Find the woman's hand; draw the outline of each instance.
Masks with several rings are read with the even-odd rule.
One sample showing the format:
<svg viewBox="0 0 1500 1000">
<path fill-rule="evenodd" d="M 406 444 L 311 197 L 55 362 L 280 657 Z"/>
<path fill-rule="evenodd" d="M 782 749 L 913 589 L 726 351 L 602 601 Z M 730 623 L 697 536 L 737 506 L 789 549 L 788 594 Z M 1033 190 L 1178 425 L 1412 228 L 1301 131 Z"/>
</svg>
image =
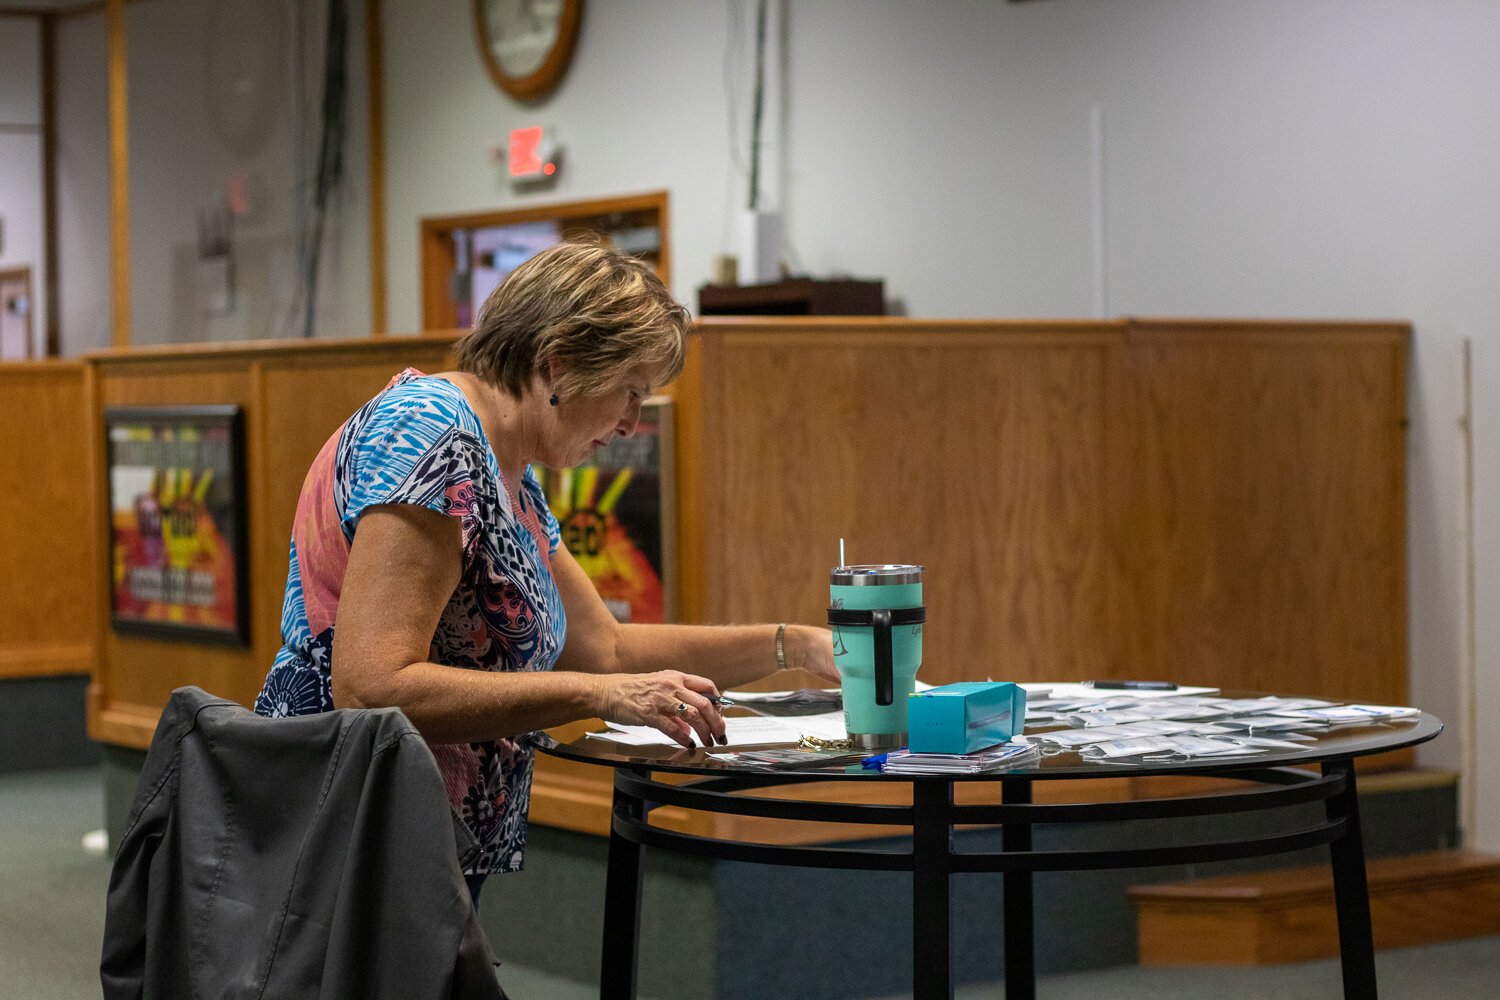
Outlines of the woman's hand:
<svg viewBox="0 0 1500 1000">
<path fill-rule="evenodd" d="M 798 625 L 788 625 L 784 639 L 788 668 L 804 670 L 832 688 L 841 684 L 840 676 L 834 663 L 832 633 L 826 628 Z"/>
<path fill-rule="evenodd" d="M 706 678 L 673 670 L 639 674 L 608 674 L 601 677 L 600 717 L 608 721 L 632 725 L 651 725 L 688 749 L 693 747 L 692 735 L 695 730 L 704 747 L 727 743 L 724 721 L 717 705 L 719 692 L 714 683 Z"/>
</svg>

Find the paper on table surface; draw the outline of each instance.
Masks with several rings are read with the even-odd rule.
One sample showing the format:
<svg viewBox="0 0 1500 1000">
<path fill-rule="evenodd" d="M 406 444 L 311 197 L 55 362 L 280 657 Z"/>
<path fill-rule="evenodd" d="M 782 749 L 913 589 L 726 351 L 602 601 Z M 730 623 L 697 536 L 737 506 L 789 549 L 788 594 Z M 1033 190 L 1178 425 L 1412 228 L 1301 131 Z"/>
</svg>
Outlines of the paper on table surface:
<svg viewBox="0 0 1500 1000">
<path fill-rule="evenodd" d="M 662 733 L 650 727 L 630 727 L 626 728 L 609 728 L 605 730 L 585 733 L 586 737 L 600 739 L 625 745 L 639 746 L 648 745 L 674 745 Z"/>
<path fill-rule="evenodd" d="M 1215 724 L 1237 730 L 1286 731 L 1287 732 L 1320 727 L 1321 723 L 1317 720 L 1292 718 L 1266 715 L 1267 716 L 1232 716 L 1215 720 Z"/>
<path fill-rule="evenodd" d="M 751 717 L 733 717 L 724 719 L 728 746 L 797 743 L 804 734 L 830 740 L 847 738 L 842 712 L 830 712 L 815 715 L 777 718 Z M 609 730 L 587 734 L 592 737 L 630 745 L 678 745 L 655 727 L 607 723 Z M 693 743 L 699 746 L 703 745 L 694 730 Z"/>
<path fill-rule="evenodd" d="M 1028 742 L 1044 742 L 1059 746 L 1073 748 L 1130 737 L 1152 735 L 1144 731 L 1134 731 L 1128 726 L 1100 727 L 1085 729 L 1068 729 L 1032 734 L 1028 738 Z"/>
<path fill-rule="evenodd" d="M 1062 683 L 1028 682 L 1021 685 L 1030 693 L 1033 689 L 1050 691 L 1049 697 L 1053 699 L 1079 699 L 1124 696 L 1134 698 L 1152 698 L 1191 695 L 1214 694 L 1221 690 L 1216 687 L 1196 687 L 1180 686 L 1172 690 L 1145 690 L 1101 689 L 1080 683 Z"/>
<path fill-rule="evenodd" d="M 841 695 L 841 689 L 837 687 L 832 688 L 761 691 L 728 690 L 723 692 L 724 697 L 729 699 L 733 702 L 746 705 L 767 702 L 795 702 L 799 696 L 809 697 L 809 704 L 818 701 L 815 695 Z M 932 689 L 933 685 L 916 679 L 915 690 L 921 692 Z"/>
</svg>

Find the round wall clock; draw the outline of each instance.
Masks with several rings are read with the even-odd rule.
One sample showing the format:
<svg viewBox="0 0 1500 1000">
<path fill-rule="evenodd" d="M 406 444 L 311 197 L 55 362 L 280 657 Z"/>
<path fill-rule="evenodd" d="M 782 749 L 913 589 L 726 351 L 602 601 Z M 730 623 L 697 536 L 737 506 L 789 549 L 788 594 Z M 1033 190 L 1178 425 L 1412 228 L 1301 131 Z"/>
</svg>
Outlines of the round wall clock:
<svg viewBox="0 0 1500 1000">
<path fill-rule="evenodd" d="M 557 86 L 568 66 L 577 38 L 583 0 L 474 0 L 477 40 L 485 66 L 498 86 L 517 100 L 531 100 L 545 96 Z"/>
</svg>

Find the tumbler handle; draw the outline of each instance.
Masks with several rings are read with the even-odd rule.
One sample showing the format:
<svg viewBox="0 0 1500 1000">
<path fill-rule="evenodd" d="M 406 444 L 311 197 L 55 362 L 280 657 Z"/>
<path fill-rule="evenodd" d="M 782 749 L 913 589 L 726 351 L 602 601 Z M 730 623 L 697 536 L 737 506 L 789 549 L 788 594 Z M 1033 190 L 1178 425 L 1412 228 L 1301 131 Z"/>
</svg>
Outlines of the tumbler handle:
<svg viewBox="0 0 1500 1000">
<path fill-rule="evenodd" d="M 870 610 L 871 623 L 873 627 L 873 638 L 875 669 L 876 704 L 880 706 L 888 706 L 893 704 L 893 657 L 892 646 L 891 613 L 889 609 Z"/>
</svg>

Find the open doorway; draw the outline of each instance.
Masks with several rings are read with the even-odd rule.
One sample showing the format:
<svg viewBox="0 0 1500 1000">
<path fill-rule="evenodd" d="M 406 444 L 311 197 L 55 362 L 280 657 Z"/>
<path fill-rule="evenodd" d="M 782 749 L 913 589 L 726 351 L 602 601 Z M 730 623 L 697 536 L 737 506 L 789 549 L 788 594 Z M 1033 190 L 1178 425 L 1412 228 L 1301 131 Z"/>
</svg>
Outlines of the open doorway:
<svg viewBox="0 0 1500 1000">
<path fill-rule="evenodd" d="M 591 233 L 607 236 L 613 245 L 650 263 L 670 287 L 670 257 L 668 241 L 668 192 L 657 191 L 638 195 L 421 219 L 422 321 L 424 331 L 466 329 L 473 323 L 475 312 L 506 273 L 542 249 L 574 234 Z"/>
<path fill-rule="evenodd" d="M 32 316 L 31 277 L 29 268 L 0 269 L 0 361 L 29 360 L 32 356 Z"/>
</svg>

